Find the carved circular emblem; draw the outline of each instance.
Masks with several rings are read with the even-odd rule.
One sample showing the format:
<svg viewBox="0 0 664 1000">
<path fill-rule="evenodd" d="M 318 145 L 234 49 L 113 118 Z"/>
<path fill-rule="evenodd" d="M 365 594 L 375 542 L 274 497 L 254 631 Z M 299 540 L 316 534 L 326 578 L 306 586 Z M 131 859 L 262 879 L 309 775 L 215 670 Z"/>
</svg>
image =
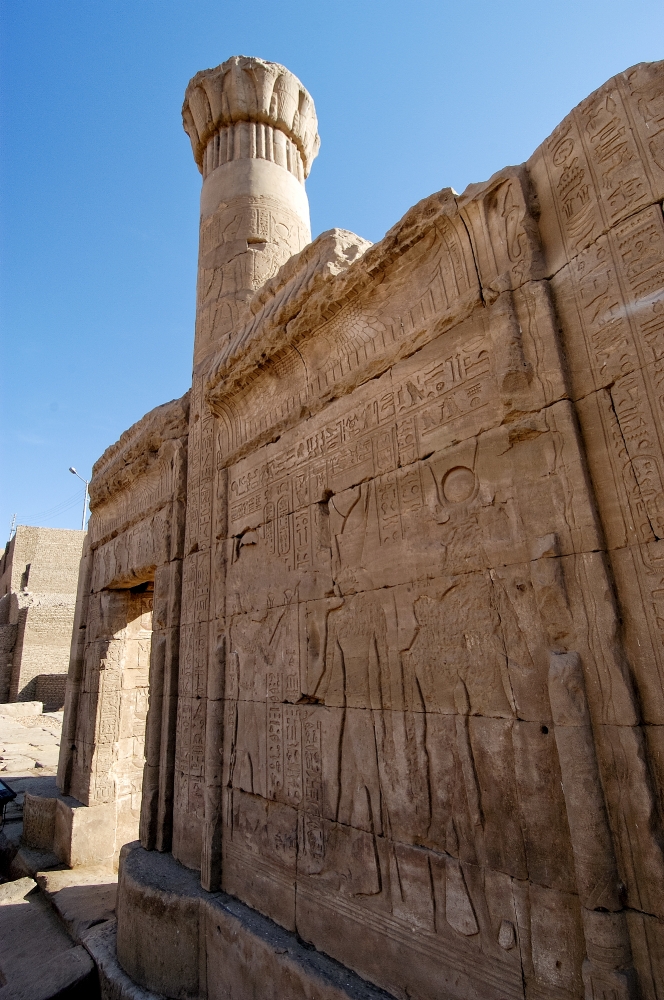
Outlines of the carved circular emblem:
<svg viewBox="0 0 664 1000">
<path fill-rule="evenodd" d="M 570 137 L 566 137 L 556 148 L 553 154 L 553 161 L 555 166 L 561 166 L 573 151 L 574 143 Z"/>
<path fill-rule="evenodd" d="M 445 475 L 442 486 L 444 496 L 449 503 L 460 503 L 470 498 L 475 490 L 476 480 L 474 473 L 468 468 L 459 466 L 452 469 Z"/>
</svg>

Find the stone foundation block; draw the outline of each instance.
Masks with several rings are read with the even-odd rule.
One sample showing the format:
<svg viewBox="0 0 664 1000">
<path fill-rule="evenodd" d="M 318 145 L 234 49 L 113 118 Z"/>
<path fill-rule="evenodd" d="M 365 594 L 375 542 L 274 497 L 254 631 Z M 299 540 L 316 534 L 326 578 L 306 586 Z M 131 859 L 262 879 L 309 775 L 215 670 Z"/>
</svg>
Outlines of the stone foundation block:
<svg viewBox="0 0 664 1000">
<path fill-rule="evenodd" d="M 51 851 L 53 846 L 55 824 L 56 798 L 39 796 L 26 792 L 24 797 L 23 812 L 23 842 L 27 847 Z"/>
<path fill-rule="evenodd" d="M 53 849 L 55 854 L 69 867 L 93 863 L 107 863 L 112 864 L 115 851 L 116 817 L 116 803 L 111 803 L 93 806 L 85 806 L 80 803 L 72 804 L 60 798 L 56 802 Z"/>
<path fill-rule="evenodd" d="M 41 715 L 44 707 L 42 701 L 27 701 L 21 702 L 7 703 L 0 705 L 0 714 L 6 716 L 13 718 L 23 718 Z"/>
<path fill-rule="evenodd" d="M 318 951 L 307 947 L 294 935 L 226 893 L 208 893 L 200 888 L 198 874 L 179 865 L 171 855 L 145 851 L 137 844 L 129 844 L 121 851 L 118 898 L 117 962 L 113 952 L 113 933 L 110 926 L 85 940 L 100 969 L 103 998 L 110 1000 L 148 1000 L 156 993 L 174 1000 L 231 1000 L 248 997 L 275 1000 L 384 1000 L 389 995 L 369 984 L 347 968 Z"/>
<path fill-rule="evenodd" d="M 117 823 L 115 802 L 87 807 L 71 796 L 39 796 L 26 793 L 24 805 L 22 842 L 25 847 L 36 850 L 52 852 L 60 861 L 72 868 L 88 864 L 113 864 L 116 850 L 116 831 Z"/>
<path fill-rule="evenodd" d="M 139 986 L 125 973 L 118 961 L 116 947 L 117 930 L 115 921 L 109 921 L 87 934 L 85 941 L 85 947 L 94 960 L 98 972 L 101 995 L 101 1000 L 163 1000 L 162 996 Z"/>
</svg>

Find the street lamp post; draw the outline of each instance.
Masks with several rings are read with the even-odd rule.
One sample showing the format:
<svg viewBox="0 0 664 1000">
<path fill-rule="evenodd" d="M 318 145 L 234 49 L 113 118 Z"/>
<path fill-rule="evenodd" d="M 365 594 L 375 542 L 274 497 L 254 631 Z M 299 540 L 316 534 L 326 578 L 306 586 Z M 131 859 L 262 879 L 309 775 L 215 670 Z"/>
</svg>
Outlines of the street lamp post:
<svg viewBox="0 0 664 1000">
<path fill-rule="evenodd" d="M 85 486 L 84 502 L 83 507 L 81 530 L 85 530 L 85 522 L 87 510 L 89 490 L 89 482 L 79 475 L 74 467 L 70 467 L 69 471 L 82 481 L 84 482 Z"/>
</svg>

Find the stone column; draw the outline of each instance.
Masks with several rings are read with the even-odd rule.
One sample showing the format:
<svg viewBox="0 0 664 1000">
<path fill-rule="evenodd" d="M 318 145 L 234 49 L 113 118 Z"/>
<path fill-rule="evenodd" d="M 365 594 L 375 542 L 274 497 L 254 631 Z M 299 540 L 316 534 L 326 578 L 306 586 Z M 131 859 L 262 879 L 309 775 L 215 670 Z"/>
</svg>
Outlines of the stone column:
<svg viewBox="0 0 664 1000">
<path fill-rule="evenodd" d="M 316 115 L 312 99 L 298 80 L 285 67 L 256 58 L 234 57 L 214 69 L 198 72 L 187 88 L 183 110 L 184 127 L 190 137 L 195 160 L 202 174 L 197 314 L 194 359 L 195 366 L 212 351 L 221 349 L 240 324 L 246 303 L 289 257 L 301 250 L 311 240 L 308 202 L 303 184 L 319 146 Z"/>
<path fill-rule="evenodd" d="M 219 888 L 221 852 L 221 760 L 224 683 L 224 561 L 212 556 L 212 538 L 224 538 L 227 531 L 225 462 L 219 453 L 215 418 L 205 400 L 205 379 L 213 357 L 234 352 L 235 338 L 251 315 L 250 300 L 287 260 L 310 242 L 309 210 L 304 183 L 319 146 L 314 102 L 299 81 L 284 67 L 255 58 L 233 57 L 218 67 L 195 75 L 187 88 L 182 117 L 202 176 L 197 311 L 189 434 L 186 535 L 183 577 L 172 849 L 175 857 L 190 868 L 200 868 L 203 885 L 209 889 Z"/>
</svg>

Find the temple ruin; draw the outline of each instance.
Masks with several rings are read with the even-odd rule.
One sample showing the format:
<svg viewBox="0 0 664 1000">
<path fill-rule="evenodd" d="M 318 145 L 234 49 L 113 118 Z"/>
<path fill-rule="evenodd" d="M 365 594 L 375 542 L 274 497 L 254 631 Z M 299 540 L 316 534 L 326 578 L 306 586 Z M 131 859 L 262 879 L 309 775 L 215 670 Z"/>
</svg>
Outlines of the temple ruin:
<svg viewBox="0 0 664 1000">
<path fill-rule="evenodd" d="M 0 554 L 0 703 L 37 700 L 43 703 L 47 711 L 60 710 L 64 704 L 66 679 L 68 670 L 80 559 L 85 535 L 84 531 L 35 527 L 18 525 L 14 534 Z"/>
<path fill-rule="evenodd" d="M 342 229 L 311 239 L 305 183 L 319 144 L 314 101 L 284 66 L 236 56 L 192 78 L 182 115 L 203 180 L 193 381 L 190 393 L 149 413 L 107 450 L 93 468 L 90 521 L 79 584 L 59 774 L 58 851 L 68 864 L 120 858 L 117 929 L 98 934 L 96 949 L 107 997 L 138 996 L 137 987 L 170 998 L 399 998 L 403 1000 L 655 1000 L 664 997 L 664 279 L 664 63 L 640 64 L 613 78 L 574 109 L 524 165 L 506 168 L 460 195 L 447 187 L 416 204 L 375 246 Z"/>
</svg>

